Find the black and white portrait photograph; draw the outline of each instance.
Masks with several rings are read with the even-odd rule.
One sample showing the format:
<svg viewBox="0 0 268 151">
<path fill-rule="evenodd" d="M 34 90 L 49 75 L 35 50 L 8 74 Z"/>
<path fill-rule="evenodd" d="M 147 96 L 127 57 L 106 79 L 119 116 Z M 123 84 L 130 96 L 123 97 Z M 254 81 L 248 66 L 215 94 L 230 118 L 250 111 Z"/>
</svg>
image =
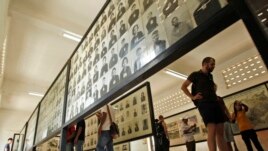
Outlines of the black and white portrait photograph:
<svg viewBox="0 0 268 151">
<path fill-rule="evenodd" d="M 158 5 L 154 4 L 149 8 L 151 9 L 149 9 L 144 13 L 142 18 L 144 27 L 146 30 L 146 34 L 149 34 L 159 26 L 160 22 L 159 12 L 157 8 L 157 6 Z"/>
<path fill-rule="evenodd" d="M 128 22 L 131 27 L 138 19 L 140 17 L 141 11 L 139 6 L 140 6 L 137 0 L 135 3 L 134 3 L 130 6 L 128 12 L 129 10 L 129 15 Z"/>
<path fill-rule="evenodd" d="M 93 30 L 94 28 L 94 35 L 95 35 L 99 32 L 100 28 L 100 26 L 98 22 L 99 21 L 95 22 L 94 26 Z"/>
<path fill-rule="evenodd" d="M 182 7 L 181 7 L 175 11 L 175 13 L 166 18 L 164 22 L 165 29 L 167 34 L 167 37 L 170 45 L 174 43 L 183 37 L 192 30 L 193 30 L 194 26 L 194 24 L 191 18 L 190 12 L 189 12 L 187 7 L 186 4 L 183 4 Z"/>
<path fill-rule="evenodd" d="M 135 49 L 136 55 L 136 57 L 134 58 L 136 58 L 134 62 L 134 73 L 138 71 L 140 68 L 141 70 L 142 65 L 143 67 L 142 58 L 142 52 L 144 52 L 144 50 L 142 50 L 142 47 L 138 47 Z"/>
<path fill-rule="evenodd" d="M 163 28 L 158 28 L 154 30 L 149 36 L 147 40 L 149 40 L 148 42 L 148 46 L 149 50 L 148 55 L 154 58 L 155 57 L 157 56 L 164 51 L 165 51 L 166 48 L 168 48 L 168 43 L 166 39 L 166 34 Z M 162 27 L 161 25 L 160 27 Z"/>
<path fill-rule="evenodd" d="M 115 7 L 114 3 L 109 3 L 109 7 L 108 5 L 106 9 L 108 10 L 107 14 L 108 12 L 108 16 L 112 14 L 113 13 L 115 13 Z"/>
<path fill-rule="evenodd" d="M 102 64 L 100 76 L 101 77 L 108 72 L 108 65 L 106 56 L 105 55 L 102 59 Z"/>
<path fill-rule="evenodd" d="M 109 17 L 108 26 L 108 32 L 109 32 L 115 27 L 116 23 L 116 17 L 114 12 L 112 12 Z"/>
<path fill-rule="evenodd" d="M 109 90 L 110 90 L 116 86 L 120 81 L 118 72 L 116 67 L 113 67 L 111 73 L 111 79 L 109 83 Z"/>
<path fill-rule="evenodd" d="M 128 1 L 128 5 L 129 7 L 136 1 L 134 0 L 127 0 Z"/>
<path fill-rule="evenodd" d="M 116 47 L 112 47 L 109 51 L 110 51 L 111 55 L 109 63 L 109 69 L 113 68 L 118 62 L 118 54 L 116 50 Z"/>
<path fill-rule="evenodd" d="M 105 12 L 103 12 L 100 18 L 100 24 L 102 27 L 107 20 L 107 16 Z"/>
<path fill-rule="evenodd" d="M 102 83 L 100 91 L 100 97 L 102 97 L 104 95 L 108 92 L 108 87 L 107 83 L 106 78 L 104 75 L 102 78 Z"/>
<path fill-rule="evenodd" d="M 98 47 L 100 43 L 101 42 L 100 37 L 98 33 L 96 33 L 96 35 L 94 37 L 94 49 L 98 48 Z"/>
<path fill-rule="evenodd" d="M 123 36 L 119 41 L 118 44 L 119 52 L 119 56 L 121 59 L 127 55 L 129 51 L 129 46 L 130 48 L 129 43 L 129 39 L 128 35 Z"/>
<path fill-rule="evenodd" d="M 94 101 L 97 101 L 99 98 L 99 91 L 97 83 L 95 85 L 94 83 L 93 96 Z"/>
<path fill-rule="evenodd" d="M 127 31 L 128 29 L 127 16 L 126 18 L 127 15 L 123 16 L 117 23 L 117 25 L 116 25 L 119 36 L 119 37 L 123 36 Z"/>
<path fill-rule="evenodd" d="M 125 1 L 121 1 L 118 3 L 117 10 L 117 20 L 120 20 L 122 16 L 126 13 L 127 8 L 126 7 Z"/>
<path fill-rule="evenodd" d="M 115 30 L 116 29 L 112 29 L 109 36 L 110 36 L 109 41 L 109 50 L 117 41 L 117 36 Z"/>
<path fill-rule="evenodd" d="M 100 58 L 100 53 L 98 48 L 95 49 L 94 57 L 93 66 L 94 66 L 99 62 Z"/>
<path fill-rule="evenodd" d="M 144 41 L 144 32 L 141 21 L 138 21 L 136 24 L 135 23 L 131 29 L 130 31 L 129 29 L 129 34 L 131 31 L 132 36 L 131 37 L 131 49 L 135 48 L 135 46 L 141 42 L 143 39 Z"/>
<path fill-rule="evenodd" d="M 140 3 L 143 7 L 144 12 L 146 12 L 148 8 L 152 6 L 152 4 L 157 0 L 140 0 Z"/>
<path fill-rule="evenodd" d="M 97 65 L 95 65 L 94 68 L 93 81 L 93 83 L 96 83 L 98 81 L 99 77 L 99 70 Z"/>
<path fill-rule="evenodd" d="M 91 97 L 92 97 L 92 81 L 91 74 L 89 73 L 87 78 L 86 87 L 86 100 Z"/>
<path fill-rule="evenodd" d="M 103 26 L 101 29 L 101 33 L 100 31 L 101 35 L 101 41 L 104 41 L 106 37 L 107 33 L 107 31 L 105 27 L 107 26 Z"/>
<path fill-rule="evenodd" d="M 219 1 L 220 0 L 198 0 L 194 1 L 187 1 L 187 5 L 195 6 L 192 14 L 197 25 L 199 25 L 204 22 L 205 22 L 212 16 L 221 9 L 221 5 Z"/>
<path fill-rule="evenodd" d="M 101 45 L 101 58 L 102 58 L 107 54 L 108 50 L 107 46 L 106 41 L 103 41 Z"/>
<path fill-rule="evenodd" d="M 164 1 L 159 1 L 159 6 L 162 6 L 159 8 L 161 8 L 160 12 L 162 12 L 164 18 L 165 18 L 172 14 L 175 10 L 175 9 L 179 8 L 179 3 L 183 2 L 183 0 L 166 0 Z"/>
<path fill-rule="evenodd" d="M 94 37 L 93 32 L 90 32 L 87 36 L 88 42 L 91 43 L 91 41 L 92 41 Z"/>
<path fill-rule="evenodd" d="M 124 57 L 121 64 L 122 66 L 120 74 L 120 80 L 122 80 L 126 78 L 131 75 L 131 69 L 129 63 L 129 61 L 127 57 Z"/>
</svg>

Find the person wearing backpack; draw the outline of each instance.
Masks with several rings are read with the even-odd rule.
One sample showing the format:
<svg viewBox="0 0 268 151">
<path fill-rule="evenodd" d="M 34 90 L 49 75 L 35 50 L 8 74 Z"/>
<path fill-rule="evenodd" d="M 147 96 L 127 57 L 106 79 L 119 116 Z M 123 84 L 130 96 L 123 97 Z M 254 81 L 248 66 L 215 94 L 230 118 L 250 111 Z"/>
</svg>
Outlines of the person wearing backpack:
<svg viewBox="0 0 268 151">
<path fill-rule="evenodd" d="M 164 120 L 164 117 L 161 115 L 160 114 L 158 121 L 156 123 L 157 140 L 158 145 L 157 147 L 158 151 L 169 151 L 169 138 L 166 124 Z"/>
</svg>

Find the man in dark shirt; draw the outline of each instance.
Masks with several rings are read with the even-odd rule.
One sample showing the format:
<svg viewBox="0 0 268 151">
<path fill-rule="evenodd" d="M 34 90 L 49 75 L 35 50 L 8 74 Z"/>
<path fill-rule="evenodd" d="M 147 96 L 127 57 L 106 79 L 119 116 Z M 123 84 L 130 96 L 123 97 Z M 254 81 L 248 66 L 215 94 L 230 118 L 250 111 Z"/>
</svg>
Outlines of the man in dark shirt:
<svg viewBox="0 0 268 151">
<path fill-rule="evenodd" d="M 221 150 L 226 150 L 226 144 L 224 140 L 223 133 L 224 135 L 224 124 L 223 126 L 224 120 L 224 114 L 219 103 L 217 101 L 217 96 L 215 92 L 214 85 L 213 77 L 211 73 L 214 70 L 215 66 L 215 59 L 210 57 L 207 57 L 203 59 L 202 64 L 202 69 L 199 71 L 194 72 L 190 74 L 186 81 L 182 84 L 181 88 L 184 93 L 190 98 L 192 99 L 194 103 L 197 107 L 208 130 L 208 146 L 209 150 L 216 150 L 217 146 Z M 192 91 L 190 94 L 190 92 L 187 88 L 191 83 L 192 85 Z M 216 137 L 217 139 L 217 144 L 216 141 Z"/>
<path fill-rule="evenodd" d="M 136 4 L 133 4 L 131 8 L 131 12 L 132 12 L 130 16 L 128 21 L 130 26 L 139 18 L 139 9 L 136 8 Z"/>
<path fill-rule="evenodd" d="M 125 39 L 124 37 L 121 41 L 121 48 L 119 52 L 119 57 L 122 58 L 128 54 L 128 42 L 127 44 Z"/>
<path fill-rule="evenodd" d="M 119 79 L 119 75 L 116 74 L 116 68 L 113 68 L 112 71 L 112 77 L 110 81 L 109 88 L 110 91 L 114 86 L 118 84 L 120 80 Z"/>
<path fill-rule="evenodd" d="M 157 17 L 155 16 L 153 16 L 152 12 L 149 12 L 147 17 L 148 19 L 148 21 L 146 25 L 146 29 L 147 29 L 149 35 L 158 25 L 157 20 Z"/>
<path fill-rule="evenodd" d="M 172 13 L 178 6 L 178 0 L 167 0 L 165 4 L 164 5 L 163 10 L 163 14 L 166 16 L 164 17 L 168 17 L 168 15 Z"/>
<path fill-rule="evenodd" d="M 142 65 L 141 61 L 142 57 L 142 52 L 141 47 L 138 47 L 136 51 L 136 58 L 137 58 L 134 63 L 134 73 L 140 69 Z"/>
<path fill-rule="evenodd" d="M 153 44 L 154 51 L 156 56 L 160 54 L 160 53 L 166 49 L 166 41 L 164 40 L 160 40 L 159 38 L 159 34 L 158 30 L 155 30 L 152 34 L 152 38 L 154 43 Z"/>
<path fill-rule="evenodd" d="M 120 38 L 127 30 L 126 25 L 123 21 L 122 19 L 120 22 L 120 28 L 119 30 L 120 34 Z"/>
<path fill-rule="evenodd" d="M 8 138 L 8 142 L 5 146 L 4 149 L 4 151 L 11 151 L 11 148 L 13 140 L 12 138 Z"/>
<path fill-rule="evenodd" d="M 76 126 L 76 135 L 74 141 L 75 146 L 76 150 L 77 151 L 83 151 L 83 145 L 85 138 L 85 123 L 84 119 L 83 119 L 79 121 Z"/>
</svg>

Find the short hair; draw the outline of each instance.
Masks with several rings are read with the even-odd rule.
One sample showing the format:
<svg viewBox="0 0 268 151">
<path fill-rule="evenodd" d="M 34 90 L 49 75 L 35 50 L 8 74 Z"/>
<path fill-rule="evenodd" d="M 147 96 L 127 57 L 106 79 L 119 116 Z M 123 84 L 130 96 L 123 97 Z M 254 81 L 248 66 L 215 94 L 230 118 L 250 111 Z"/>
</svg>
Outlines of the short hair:
<svg viewBox="0 0 268 151">
<path fill-rule="evenodd" d="M 159 115 L 159 119 L 162 118 L 164 118 L 163 115 Z"/>
<path fill-rule="evenodd" d="M 12 138 L 8 138 L 8 142 L 9 140 L 13 141 L 13 139 Z"/>
<path fill-rule="evenodd" d="M 215 59 L 211 57 L 205 57 L 202 62 L 202 66 L 203 65 L 210 62 L 211 60 L 215 61 Z"/>
</svg>

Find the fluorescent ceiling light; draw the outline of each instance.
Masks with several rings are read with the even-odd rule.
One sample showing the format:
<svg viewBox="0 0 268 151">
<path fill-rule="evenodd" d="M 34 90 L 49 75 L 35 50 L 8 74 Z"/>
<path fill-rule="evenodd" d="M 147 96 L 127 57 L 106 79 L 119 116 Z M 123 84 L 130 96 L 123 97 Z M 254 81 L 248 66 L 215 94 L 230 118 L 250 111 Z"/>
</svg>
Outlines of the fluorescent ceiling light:
<svg viewBox="0 0 268 151">
<path fill-rule="evenodd" d="M 40 93 L 34 92 L 30 92 L 27 94 L 34 96 L 43 97 L 44 95 Z"/>
<path fill-rule="evenodd" d="M 83 37 L 77 34 L 66 31 L 64 31 L 63 36 L 63 37 L 73 40 L 77 42 L 80 42 L 81 38 Z"/>
<path fill-rule="evenodd" d="M 183 74 L 177 72 L 169 69 L 164 69 L 164 71 L 165 73 L 175 77 L 179 78 L 183 80 L 186 80 L 187 78 L 187 76 Z"/>
</svg>

